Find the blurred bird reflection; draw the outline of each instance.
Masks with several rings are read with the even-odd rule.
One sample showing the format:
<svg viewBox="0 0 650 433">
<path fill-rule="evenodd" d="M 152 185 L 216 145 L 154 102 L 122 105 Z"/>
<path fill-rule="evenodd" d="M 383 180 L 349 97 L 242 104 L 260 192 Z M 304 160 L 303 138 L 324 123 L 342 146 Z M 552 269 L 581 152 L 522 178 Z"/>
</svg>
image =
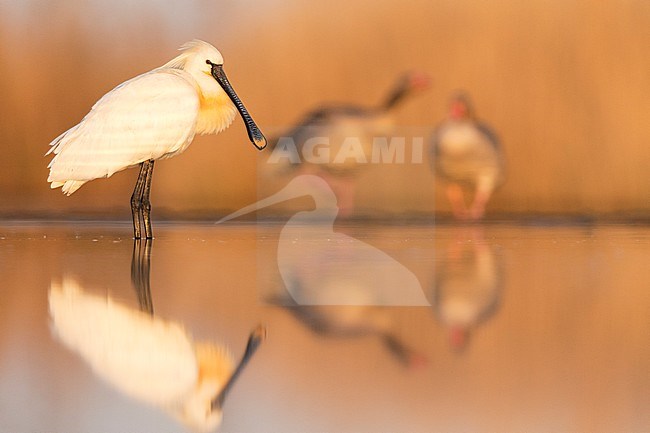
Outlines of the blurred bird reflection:
<svg viewBox="0 0 650 433">
<path fill-rule="evenodd" d="M 163 409 L 191 429 L 199 431 L 212 431 L 220 425 L 222 418 L 222 404 L 233 383 L 264 337 L 266 331 L 260 326 L 250 336 L 246 352 L 239 364 L 235 365 L 233 358 L 226 347 L 210 342 L 197 342 L 180 323 L 153 316 L 149 311 L 141 311 L 118 302 L 107 295 L 101 296 L 88 293 L 74 280 L 65 278 L 61 284 L 53 282 L 49 292 L 49 306 L 53 332 L 71 350 L 77 353 L 92 369 L 97 375 L 118 390 L 135 399 Z"/>
<path fill-rule="evenodd" d="M 453 350 L 460 352 L 465 349 L 469 342 L 473 330 L 496 313 L 504 280 L 503 267 L 500 262 L 501 258 L 485 240 L 483 227 L 458 227 L 453 240 L 447 248 L 445 256 L 438 261 L 439 265 L 436 269 L 434 280 L 433 295 L 434 310 L 437 318 L 448 331 L 449 343 Z"/>
<path fill-rule="evenodd" d="M 417 368 L 426 365 L 427 361 L 426 355 L 409 346 L 394 332 L 395 318 L 391 309 L 386 307 L 357 305 L 327 306 L 304 306 L 293 304 L 291 299 L 280 295 L 267 301 L 282 307 L 292 315 L 302 324 L 319 336 L 330 338 L 358 338 L 366 336 L 374 336 L 378 337 L 386 350 L 394 359 L 406 368 Z M 328 287 L 322 287 L 321 291 L 327 291 Z M 344 286 L 346 281 L 341 281 Z"/>
<path fill-rule="evenodd" d="M 316 174 L 327 180 L 338 199 L 341 216 L 348 216 L 354 208 L 356 184 L 358 175 L 365 163 L 370 162 L 374 139 L 381 137 L 390 137 L 395 129 L 394 111 L 409 97 L 422 92 L 429 87 L 429 76 L 422 72 L 412 71 L 401 75 L 381 103 L 373 107 L 365 107 L 352 104 L 326 104 L 307 113 L 293 128 L 270 140 L 272 150 L 265 166 L 270 166 L 274 173 L 290 173 L 294 175 L 309 174 Z"/>
</svg>

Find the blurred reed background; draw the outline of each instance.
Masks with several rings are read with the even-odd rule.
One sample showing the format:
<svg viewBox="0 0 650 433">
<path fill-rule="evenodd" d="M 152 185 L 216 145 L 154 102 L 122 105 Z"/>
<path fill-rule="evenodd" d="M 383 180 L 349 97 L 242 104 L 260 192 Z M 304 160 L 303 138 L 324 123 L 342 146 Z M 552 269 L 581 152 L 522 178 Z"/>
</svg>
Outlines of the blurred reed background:
<svg viewBox="0 0 650 433">
<path fill-rule="evenodd" d="M 398 112 L 398 125 L 428 130 L 444 117 L 449 93 L 461 87 L 472 95 L 479 117 L 489 122 L 501 137 L 507 159 L 507 179 L 487 209 L 494 214 L 579 214 L 648 217 L 650 210 L 650 3 L 646 0 L 620 0 L 615 2 L 518 0 L 483 1 L 475 0 L 332 0 L 328 2 L 305 2 L 294 0 L 190 1 L 88 1 L 2 0 L 0 8 L 0 214 L 31 217 L 64 215 L 129 216 L 128 202 L 138 170 L 130 170 L 87 184 L 68 199 L 47 184 L 48 142 L 81 119 L 97 99 L 122 81 L 169 61 L 182 43 L 196 37 L 209 41 L 222 51 L 230 81 L 267 136 L 287 128 L 306 111 L 324 101 L 347 101 L 369 106 L 379 101 L 401 71 L 423 69 L 433 77 L 431 90 L 405 103 Z M 231 211 L 256 200 L 259 166 L 265 159 L 249 143 L 239 116 L 225 133 L 198 138 L 184 154 L 156 165 L 152 193 L 155 218 L 162 215 L 189 216 Z M 434 179 L 426 163 L 367 169 L 359 180 L 358 208 L 407 213 L 423 213 L 437 211 L 449 210 L 440 191 L 433 192 Z"/>
</svg>

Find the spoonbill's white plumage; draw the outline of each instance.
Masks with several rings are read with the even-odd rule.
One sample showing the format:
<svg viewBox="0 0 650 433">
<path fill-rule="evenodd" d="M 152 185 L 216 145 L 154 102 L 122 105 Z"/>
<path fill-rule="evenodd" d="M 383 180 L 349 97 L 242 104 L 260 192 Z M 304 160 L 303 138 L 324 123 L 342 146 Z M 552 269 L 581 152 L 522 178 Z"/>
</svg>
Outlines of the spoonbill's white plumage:
<svg viewBox="0 0 650 433">
<path fill-rule="evenodd" d="M 462 220 L 480 220 L 484 215 L 486 205 L 494 191 L 504 179 L 504 160 L 502 148 L 496 135 L 488 125 L 476 119 L 473 107 L 468 96 L 463 93 L 458 93 L 451 98 L 448 117 L 438 125 L 432 139 L 432 167 L 437 175 L 446 183 L 446 190 L 455 218 Z M 474 196 L 469 206 L 465 204 L 464 193 L 465 188 L 473 190 Z"/>
<path fill-rule="evenodd" d="M 67 279 L 61 284 L 53 283 L 49 293 L 49 305 L 53 331 L 63 343 L 82 357 L 97 375 L 120 391 L 133 398 L 161 408 L 194 430 L 203 431 L 213 430 L 221 423 L 222 415 L 221 407 L 225 396 L 240 372 L 264 337 L 264 328 L 260 327 L 251 334 L 245 355 L 236 367 L 230 352 L 225 347 L 209 342 L 196 342 L 181 324 L 156 317 L 140 310 L 128 307 L 105 296 L 94 295 L 86 292 L 73 280 Z"/>
<path fill-rule="evenodd" d="M 264 149 L 266 141 L 228 81 L 223 70 L 223 57 L 216 48 L 204 41 L 194 40 L 180 47 L 183 53 L 164 65 L 120 84 L 100 99 L 82 121 L 53 140 L 48 154 L 55 154 L 48 167 L 50 171 L 48 179 L 52 188 L 61 187 L 65 194 L 70 195 L 87 182 L 94 179 L 109 177 L 116 172 L 139 165 L 141 169 L 131 201 L 135 237 L 151 238 L 149 193 L 154 161 L 171 157 L 184 151 L 196 135 L 218 133 L 231 124 L 238 109 L 244 121 L 250 140 L 259 149 Z"/>
</svg>

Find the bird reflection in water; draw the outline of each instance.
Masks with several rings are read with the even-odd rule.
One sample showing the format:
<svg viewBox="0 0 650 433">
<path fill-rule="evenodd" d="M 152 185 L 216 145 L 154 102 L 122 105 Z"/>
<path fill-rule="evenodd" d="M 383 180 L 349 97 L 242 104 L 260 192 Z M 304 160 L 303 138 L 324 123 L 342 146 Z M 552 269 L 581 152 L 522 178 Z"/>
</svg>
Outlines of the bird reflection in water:
<svg viewBox="0 0 650 433">
<path fill-rule="evenodd" d="M 152 239 L 134 239 L 133 250 L 131 264 L 131 280 L 136 293 L 141 310 L 147 312 L 152 315 L 154 314 L 150 285 L 150 279 Z"/>
<path fill-rule="evenodd" d="M 364 305 L 342 305 L 312 306 L 296 305 L 289 297 L 278 297 L 267 300 L 271 303 L 278 305 L 287 311 L 301 323 L 317 335 L 327 338 L 360 338 L 366 336 L 377 336 L 385 348 L 394 359 L 406 368 L 419 368 L 424 366 L 428 363 L 426 355 L 408 346 L 394 331 L 395 322 L 392 310 L 388 307 Z"/>
<path fill-rule="evenodd" d="M 380 104 L 370 107 L 359 106 L 354 104 L 328 103 L 309 112 L 293 127 L 281 135 L 270 140 L 272 151 L 265 165 L 270 167 L 275 175 L 279 173 L 290 173 L 294 176 L 298 175 L 313 174 L 324 177 L 338 198 L 341 216 L 345 217 L 350 215 L 354 208 L 356 184 L 359 174 L 364 166 L 371 161 L 375 139 L 395 135 L 395 111 L 405 100 L 429 88 L 430 79 L 427 74 L 417 71 L 411 71 L 401 75 Z"/>
<path fill-rule="evenodd" d="M 150 312 L 133 308 L 116 301 L 109 296 L 100 296 L 86 292 L 75 280 L 65 279 L 61 284 L 53 282 L 49 294 L 49 305 L 53 332 L 71 350 L 79 354 L 98 376 L 125 394 L 135 399 L 163 409 L 188 427 L 198 431 L 212 431 L 221 424 L 224 399 L 242 370 L 265 337 L 265 327 L 259 326 L 250 334 L 244 355 L 236 366 L 227 347 L 210 342 L 197 342 L 180 323 L 153 316 Z"/>
<path fill-rule="evenodd" d="M 285 294 L 277 294 L 269 301 L 286 308 L 305 324 L 320 335 L 343 336 L 378 335 L 392 354 L 404 364 L 413 365 L 420 364 L 424 357 L 407 347 L 390 331 L 394 324 L 392 306 L 429 306 L 418 279 L 409 269 L 384 252 L 358 239 L 334 230 L 334 222 L 338 213 L 336 197 L 326 181 L 315 175 L 302 175 L 294 178 L 280 191 L 274 194 L 223 218 L 220 223 L 286 200 L 306 195 L 313 197 L 315 209 L 298 212 L 289 219 L 280 232 L 277 253 L 278 269 L 286 290 Z"/>
<path fill-rule="evenodd" d="M 439 262 L 434 279 L 433 295 L 434 311 L 439 320 L 448 331 L 450 347 L 458 352 L 462 352 L 467 346 L 474 329 L 496 313 L 504 279 L 501 258 L 485 240 L 483 227 L 459 227 L 447 249 L 446 254 Z"/>
</svg>

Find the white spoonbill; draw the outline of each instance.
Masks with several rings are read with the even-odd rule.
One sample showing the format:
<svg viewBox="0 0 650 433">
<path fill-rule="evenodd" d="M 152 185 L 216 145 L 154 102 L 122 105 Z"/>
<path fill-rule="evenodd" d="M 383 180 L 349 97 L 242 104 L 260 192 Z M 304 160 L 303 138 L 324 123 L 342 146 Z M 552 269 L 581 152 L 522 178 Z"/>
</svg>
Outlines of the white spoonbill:
<svg viewBox="0 0 650 433">
<path fill-rule="evenodd" d="M 195 342 L 182 325 L 176 322 L 165 320 L 114 301 L 110 297 L 94 295 L 86 292 L 73 280 L 67 278 L 61 285 L 53 283 L 49 293 L 49 306 L 53 331 L 66 346 L 80 355 L 91 367 L 97 375 L 120 391 L 133 398 L 163 409 L 195 431 L 211 431 L 221 423 L 224 399 L 242 370 L 265 337 L 265 328 L 260 326 L 251 333 L 245 352 L 239 364 L 235 366 L 228 349 L 210 342 Z"/>
<path fill-rule="evenodd" d="M 441 177 L 446 184 L 446 192 L 456 218 L 462 220 L 480 220 L 484 215 L 486 205 L 496 187 L 504 180 L 504 160 L 500 142 L 492 130 L 484 123 L 476 119 L 470 99 L 466 94 L 459 92 L 452 97 L 450 104 L 448 118 L 438 125 L 432 139 L 432 166 L 437 176 Z M 465 203 L 463 188 L 474 189 L 474 197 L 469 208 Z"/>
<path fill-rule="evenodd" d="M 182 53 L 164 65 L 122 83 L 101 98 L 81 122 L 54 139 L 48 152 L 55 155 L 48 167 L 50 171 L 48 179 L 52 188 L 62 187 L 62 192 L 69 196 L 89 180 L 109 177 L 116 172 L 139 165 L 140 171 L 131 200 L 131 206 L 135 238 L 152 238 L 149 196 L 154 163 L 158 159 L 168 158 L 183 152 L 192 141 L 195 134 L 219 133 L 231 124 L 237 109 L 244 120 L 251 142 L 260 150 L 266 146 L 266 140 L 230 84 L 223 69 L 223 57 L 215 47 L 204 41 L 194 40 L 181 46 Z"/>
</svg>

